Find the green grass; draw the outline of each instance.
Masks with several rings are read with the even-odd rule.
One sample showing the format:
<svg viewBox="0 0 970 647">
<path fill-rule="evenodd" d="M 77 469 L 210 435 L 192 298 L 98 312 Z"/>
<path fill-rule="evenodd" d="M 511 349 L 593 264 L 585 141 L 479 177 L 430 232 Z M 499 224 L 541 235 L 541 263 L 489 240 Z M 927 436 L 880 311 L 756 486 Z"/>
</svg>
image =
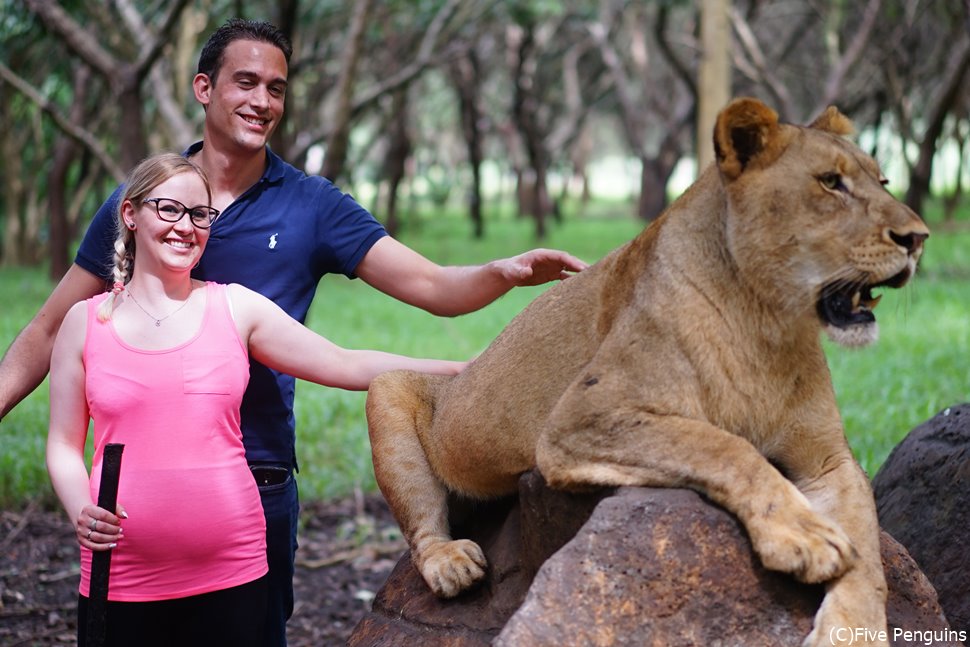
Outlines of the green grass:
<svg viewBox="0 0 970 647">
<path fill-rule="evenodd" d="M 918 279 L 904 290 L 886 292 L 878 311 L 882 338 L 874 347 L 851 352 L 827 346 L 835 387 L 850 443 L 867 472 L 873 475 L 890 451 L 909 430 L 947 406 L 968 400 L 970 333 L 967 305 L 970 301 L 970 262 L 965 251 L 970 245 L 970 231 L 933 232 Z M 308 324 L 340 345 L 379 349 L 413 355 L 465 359 L 478 353 L 542 288 L 519 288 L 478 312 L 458 318 L 438 318 L 395 301 L 358 282 L 335 276 L 323 279 Z M 327 498 L 375 488 L 363 409 L 364 395 L 300 383 L 297 393 L 298 451 L 301 468 L 300 488 L 305 499 Z M 54 501 L 43 464 L 48 401 L 46 383 L 0 422 L 0 507 L 9 508 L 31 498 Z M 530 222 L 509 218 L 487 223 L 487 238 L 481 242 L 469 239 L 467 222 L 456 216 L 436 214 L 409 221 L 410 231 L 401 236 L 403 241 L 441 264 L 472 264 L 519 253 L 534 246 Z M 568 216 L 564 226 L 552 228 L 543 246 L 565 249 L 590 262 L 636 234 L 641 225 L 626 216 L 630 211 L 628 204 L 605 208 L 624 217 Z M 51 287 L 41 270 L 3 269 L 0 273 L 0 287 L 6 303 L 0 322 L 0 346 L 4 349 L 40 306 Z"/>
</svg>

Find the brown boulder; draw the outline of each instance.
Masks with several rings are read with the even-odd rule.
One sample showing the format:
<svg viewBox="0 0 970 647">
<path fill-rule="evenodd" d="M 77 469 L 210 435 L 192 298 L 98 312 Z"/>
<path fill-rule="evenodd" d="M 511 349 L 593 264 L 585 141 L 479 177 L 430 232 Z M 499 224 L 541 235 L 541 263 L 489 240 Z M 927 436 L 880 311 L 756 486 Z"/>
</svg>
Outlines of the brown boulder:
<svg viewBox="0 0 970 647">
<path fill-rule="evenodd" d="M 811 629 L 812 619 L 823 594 L 822 586 L 802 585 L 785 575 L 763 569 L 752 552 L 746 534 L 734 517 L 689 490 L 627 488 L 578 496 L 548 489 L 536 472 L 522 477 L 519 498 L 472 508 L 464 523 L 456 523 L 456 533 L 480 542 L 491 564 L 484 583 L 452 600 L 438 600 L 428 589 L 405 555 L 375 600 L 373 609 L 358 625 L 349 643 L 352 647 L 380 646 L 465 647 L 495 645 L 512 647 L 547 645 L 798 645 Z M 946 631 L 947 627 L 931 587 L 900 546 L 884 534 L 882 546 L 890 587 L 889 617 L 891 625 L 910 629 Z M 933 645 L 954 645 L 959 643 L 942 641 Z"/>
<path fill-rule="evenodd" d="M 577 533 L 601 499 L 612 491 L 602 490 L 586 495 L 568 494 L 547 488 L 538 473 L 530 473 L 521 478 L 519 496 L 490 502 L 452 501 L 449 506 L 454 536 L 470 537 L 480 544 L 489 560 L 489 567 L 485 580 L 473 589 L 452 600 L 441 600 L 434 595 L 411 564 L 409 552 L 404 555 L 374 600 L 372 610 L 357 626 L 349 642 L 349 646 L 420 647 L 470 647 L 489 644 L 521 604 L 539 567 Z"/>
<path fill-rule="evenodd" d="M 970 526 L 970 404 L 962 404 L 947 409 L 911 431 L 892 452 L 874 479 L 873 484 L 881 526 L 905 547 L 937 590 L 939 601 L 954 629 L 970 633 L 970 553 L 965 545 L 963 535 Z"/>
</svg>

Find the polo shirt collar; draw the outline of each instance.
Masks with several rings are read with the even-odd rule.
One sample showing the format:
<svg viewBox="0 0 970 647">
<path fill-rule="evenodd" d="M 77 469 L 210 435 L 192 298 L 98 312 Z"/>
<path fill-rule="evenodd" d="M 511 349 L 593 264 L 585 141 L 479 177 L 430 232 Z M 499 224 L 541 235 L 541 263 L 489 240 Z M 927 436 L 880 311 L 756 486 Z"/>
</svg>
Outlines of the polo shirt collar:
<svg viewBox="0 0 970 647">
<path fill-rule="evenodd" d="M 282 159 L 266 145 L 267 161 L 267 165 L 259 182 L 264 182 L 275 183 L 283 180 L 285 173 L 285 165 Z M 189 146 L 183 153 L 183 157 L 189 157 L 199 152 L 203 148 L 204 141 L 199 141 Z"/>
</svg>

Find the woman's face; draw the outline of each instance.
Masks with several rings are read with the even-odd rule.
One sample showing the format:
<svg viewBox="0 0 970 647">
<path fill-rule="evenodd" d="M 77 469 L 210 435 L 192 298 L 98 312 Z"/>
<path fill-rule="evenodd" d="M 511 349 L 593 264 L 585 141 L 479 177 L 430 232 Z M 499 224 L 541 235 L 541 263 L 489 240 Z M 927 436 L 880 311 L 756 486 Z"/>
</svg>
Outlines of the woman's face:
<svg viewBox="0 0 970 647">
<path fill-rule="evenodd" d="M 201 178 L 194 172 L 188 171 L 176 175 L 161 183 L 148 193 L 141 205 L 136 207 L 130 201 L 124 204 L 123 214 L 126 225 L 135 224 L 134 234 L 136 243 L 135 268 L 158 273 L 177 272 L 189 272 L 199 262 L 209 236 L 209 229 L 196 226 L 192 217 L 193 209 L 209 207 L 209 195 Z M 178 217 L 177 221 L 169 222 L 159 217 L 158 213 L 169 219 Z"/>
</svg>

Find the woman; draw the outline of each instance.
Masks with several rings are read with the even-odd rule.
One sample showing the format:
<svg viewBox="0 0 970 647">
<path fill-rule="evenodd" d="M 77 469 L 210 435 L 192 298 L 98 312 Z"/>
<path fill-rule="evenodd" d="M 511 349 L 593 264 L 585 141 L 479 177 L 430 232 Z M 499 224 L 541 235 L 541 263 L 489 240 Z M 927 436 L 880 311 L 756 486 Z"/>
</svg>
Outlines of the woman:
<svg viewBox="0 0 970 647">
<path fill-rule="evenodd" d="M 131 172 L 120 204 L 112 291 L 75 305 L 66 316 L 56 340 L 51 365 L 51 413 L 47 452 L 48 469 L 57 495 L 76 529 L 82 561 L 79 603 L 79 643 L 83 645 L 92 551 L 113 550 L 107 620 L 109 645 L 260 645 L 265 599 L 265 525 L 256 484 L 246 464 L 239 425 L 239 404 L 249 378 L 249 356 L 270 367 L 302 379 L 346 389 L 365 390 L 375 375 L 396 368 L 455 375 L 465 363 L 414 359 L 380 352 L 343 349 L 308 330 L 264 297 L 241 286 L 199 282 L 189 275 L 203 252 L 218 211 L 211 208 L 210 188 L 200 167 L 178 155 L 168 154 L 146 159 Z M 116 512 L 95 506 L 105 444 L 125 443 Z M 89 478 L 83 457 L 89 418 L 94 421 L 94 454 Z"/>
</svg>

